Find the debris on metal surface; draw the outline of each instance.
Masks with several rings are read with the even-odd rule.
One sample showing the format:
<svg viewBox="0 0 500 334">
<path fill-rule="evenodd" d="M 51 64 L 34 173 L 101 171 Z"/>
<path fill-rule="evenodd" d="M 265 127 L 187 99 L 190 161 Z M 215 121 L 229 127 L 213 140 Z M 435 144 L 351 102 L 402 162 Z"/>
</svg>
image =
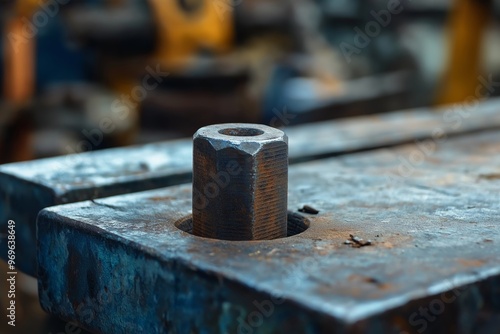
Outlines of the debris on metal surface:
<svg viewBox="0 0 500 334">
<path fill-rule="evenodd" d="M 71 320 L 96 333 L 117 332 L 223 332 L 236 333 L 240 331 L 268 332 L 411 333 L 424 331 L 473 333 L 485 328 L 494 328 L 496 314 L 500 313 L 500 269 L 499 180 L 479 177 L 500 173 L 500 137 L 497 130 L 440 141 L 431 154 L 423 155 L 418 145 L 408 145 L 297 165 L 290 168 L 289 207 L 297 207 L 305 201 L 322 210 L 316 215 L 308 216 L 310 227 L 302 233 L 286 238 L 262 241 L 226 241 L 196 237 L 176 227 L 175 223 L 190 213 L 191 205 L 191 186 L 187 185 L 60 206 L 44 210 L 38 220 L 38 248 L 40 301 L 45 310 L 64 319 Z M 343 244 L 348 234 L 377 241 L 369 247 L 354 249 Z M 418 313 L 420 308 L 436 310 L 438 300 L 440 309 L 432 314 L 433 321 L 427 321 Z M 416 152 L 421 152 L 421 160 L 414 159 Z M 160 203 L 155 198 L 169 198 Z M 256 313 L 262 316 L 257 323 Z"/>
<path fill-rule="evenodd" d="M 344 242 L 344 244 L 349 245 L 353 246 L 351 247 L 359 248 L 372 245 L 372 241 L 370 240 L 363 240 L 362 238 L 349 234 L 349 239 Z"/>
<path fill-rule="evenodd" d="M 316 209 L 311 206 L 307 205 L 305 205 L 300 209 L 297 211 L 309 214 L 314 214 L 314 215 L 319 213 L 319 210 Z"/>
</svg>

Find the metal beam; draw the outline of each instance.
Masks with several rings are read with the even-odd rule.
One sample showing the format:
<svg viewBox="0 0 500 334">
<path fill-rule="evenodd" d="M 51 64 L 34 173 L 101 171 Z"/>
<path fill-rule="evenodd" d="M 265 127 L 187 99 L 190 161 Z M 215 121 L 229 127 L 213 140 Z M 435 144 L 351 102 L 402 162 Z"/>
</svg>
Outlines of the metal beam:
<svg viewBox="0 0 500 334">
<path fill-rule="evenodd" d="M 191 206 L 191 185 L 185 185 L 44 209 L 38 220 L 38 276 L 41 305 L 45 310 L 64 319 L 74 321 L 96 333 L 121 333 L 140 332 L 163 333 L 259 333 L 282 332 L 320 333 L 415 333 L 424 331 L 472 333 L 494 331 L 500 317 L 500 203 L 497 196 L 500 186 L 500 136 L 497 130 L 452 139 L 448 138 L 303 164 L 290 167 L 289 209 L 294 211 L 308 204 L 302 215 L 310 221 L 310 227 L 302 233 L 286 238 L 262 241 L 226 241 L 195 237 L 177 227 L 187 230 Z"/>
</svg>

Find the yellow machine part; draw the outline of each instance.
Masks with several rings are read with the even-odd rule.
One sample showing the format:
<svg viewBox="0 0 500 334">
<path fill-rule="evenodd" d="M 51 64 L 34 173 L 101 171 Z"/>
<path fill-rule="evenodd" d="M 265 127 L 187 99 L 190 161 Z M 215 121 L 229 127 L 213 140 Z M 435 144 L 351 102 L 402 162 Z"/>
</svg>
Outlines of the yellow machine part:
<svg viewBox="0 0 500 334">
<path fill-rule="evenodd" d="M 482 73 L 481 61 L 483 41 L 486 29 L 490 21 L 492 10 L 492 0 L 455 0 L 454 9 L 451 13 L 449 30 L 450 38 L 450 44 L 448 60 L 448 65 L 445 71 L 442 86 L 438 93 L 437 104 L 444 104 L 461 102 L 470 97 L 480 98 L 482 96 L 476 96 L 476 88 L 478 84 L 478 76 Z"/>
<path fill-rule="evenodd" d="M 183 73 L 189 64 L 196 61 L 195 56 L 202 50 L 206 50 L 217 56 L 232 50 L 234 32 L 233 9 L 231 0 L 148 0 L 157 26 L 157 37 L 156 48 L 153 54 L 129 60 L 108 62 L 103 69 L 103 76 L 107 85 L 119 96 L 129 96 L 136 86 L 141 85 L 137 80 L 138 76 L 149 66 L 155 69 L 159 66 L 162 71 L 170 73 Z M 196 10 L 188 12 L 181 7 L 180 1 L 197 2 L 201 5 Z M 133 131 L 119 141 L 120 146 L 131 144 L 130 139 L 133 135 Z M 134 110 L 130 110 L 131 114 L 139 114 L 139 103 Z M 112 0 L 114 5 L 119 6 L 121 0 Z"/>
<path fill-rule="evenodd" d="M 233 43 L 234 32 L 233 9 L 231 0 L 192 0 L 200 3 L 199 8 L 192 12 L 185 11 L 180 5 L 180 0 L 149 0 L 158 29 L 157 46 L 153 54 L 141 59 L 145 63 L 143 68 L 148 64 L 154 67 L 159 64 L 163 70 L 172 73 L 184 71 L 189 63 L 193 61 L 199 51 L 206 50 L 215 55 L 221 55 L 231 50 Z M 106 71 L 109 85 L 117 92 L 127 94 L 137 85 L 136 79 L 138 74 L 134 71 L 123 71 L 123 64 L 114 66 L 110 63 Z"/>
<path fill-rule="evenodd" d="M 182 70 L 186 63 L 191 59 L 201 50 L 205 50 L 215 55 L 222 54 L 231 50 L 234 34 L 233 9 L 231 0 L 199 0 L 200 6 L 192 12 L 188 12 L 181 7 L 179 1 L 167 0 L 149 0 L 159 28 L 158 46 L 154 57 L 171 70 Z"/>
</svg>

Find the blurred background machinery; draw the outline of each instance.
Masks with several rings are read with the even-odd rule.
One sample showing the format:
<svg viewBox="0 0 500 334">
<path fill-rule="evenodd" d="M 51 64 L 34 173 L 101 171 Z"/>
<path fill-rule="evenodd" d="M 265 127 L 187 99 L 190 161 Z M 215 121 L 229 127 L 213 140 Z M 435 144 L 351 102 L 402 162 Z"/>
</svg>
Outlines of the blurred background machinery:
<svg viewBox="0 0 500 334">
<path fill-rule="evenodd" d="M 500 68 L 498 22 L 498 2 L 461 0 L 453 1 L 383 1 L 303 0 L 299 1 L 279 0 L 189 0 L 161 1 L 74 0 L 18 1 L 1 1 L 2 60 L 2 92 L 0 131 L 3 143 L 0 156 L 2 163 L 191 135 L 196 128 L 210 123 L 233 122 L 261 122 L 278 126 L 448 102 L 456 102 L 474 94 L 478 75 L 496 76 Z"/>
</svg>

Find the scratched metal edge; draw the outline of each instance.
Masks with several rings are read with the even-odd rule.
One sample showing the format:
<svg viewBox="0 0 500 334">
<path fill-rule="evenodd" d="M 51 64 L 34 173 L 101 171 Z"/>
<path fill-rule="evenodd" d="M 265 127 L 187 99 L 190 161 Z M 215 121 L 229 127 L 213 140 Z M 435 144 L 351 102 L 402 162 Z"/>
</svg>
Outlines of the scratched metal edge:
<svg viewBox="0 0 500 334">
<path fill-rule="evenodd" d="M 61 172 L 66 172 L 85 163 L 92 165 L 90 162 L 100 159 L 107 158 L 113 155 L 118 155 L 122 154 L 129 157 L 131 153 L 140 153 L 145 150 L 150 149 L 161 151 L 161 149 L 169 149 L 164 153 L 174 153 L 171 155 L 185 155 L 190 156 L 192 152 L 190 139 L 180 139 L 170 141 L 114 148 L 66 155 L 29 161 L 12 163 L 0 165 L 0 173 L 14 177 L 32 179 L 31 182 L 51 188 L 60 196 L 64 195 L 67 191 L 67 185 L 60 182 L 33 178 L 27 174 L 29 170 L 41 168 L 50 168 L 44 172 L 54 174 Z M 154 177 L 160 177 L 166 173 L 176 173 L 183 175 L 191 170 L 191 159 L 180 163 L 165 166 L 165 170 L 161 170 L 155 169 L 149 172 Z M 136 174 L 128 175 L 119 171 L 98 184 L 96 180 L 95 186 L 113 185 L 117 182 L 121 182 L 125 183 L 137 180 L 138 176 Z M 135 161 L 128 160 L 123 162 L 120 166 L 125 170 L 126 163 L 134 163 Z M 77 189 L 85 189 L 87 187 L 76 184 L 70 184 Z M 79 177 L 79 171 L 75 171 L 74 175 Z M 144 174 L 149 174 L 144 172 L 139 178 L 144 178 Z M 149 157 L 145 157 L 144 161 L 147 162 Z M 95 174 L 100 175 L 97 171 Z"/>
<path fill-rule="evenodd" d="M 340 332 L 345 325 L 323 312 L 307 308 L 292 300 L 285 298 L 274 297 L 265 291 L 258 291 L 235 278 L 223 277 L 209 269 L 192 267 L 193 265 L 175 256 L 167 257 L 151 248 L 112 234 L 97 227 L 88 228 L 86 224 L 62 217 L 49 209 L 41 210 L 38 220 L 38 225 L 45 237 L 38 239 L 38 248 L 42 250 L 38 253 L 39 268 L 38 279 L 40 304 L 45 311 L 69 322 L 76 322 L 84 329 L 97 333 L 127 333 L 139 331 L 153 333 L 186 333 L 190 332 L 203 333 L 246 333 L 240 317 L 254 312 L 256 299 L 265 300 L 272 299 L 280 302 L 259 330 L 278 330 L 288 332 L 293 332 L 299 329 L 306 333 L 326 332 L 333 325 Z M 145 291 L 141 290 L 137 296 L 129 296 L 128 287 L 113 286 L 121 295 L 122 289 L 127 291 L 126 296 L 120 296 L 118 301 L 111 299 L 101 305 L 108 312 L 118 304 L 117 312 L 101 318 L 102 309 L 84 304 L 86 299 L 95 300 L 99 299 L 99 294 L 83 297 L 82 302 L 87 308 L 70 306 L 62 299 L 55 303 L 58 298 L 48 289 L 44 265 L 47 259 L 54 257 L 49 247 L 42 247 L 46 235 L 55 235 L 59 233 L 65 234 L 65 238 L 72 234 L 67 240 L 67 244 L 58 244 L 58 246 L 73 247 L 88 236 L 92 236 L 86 246 L 100 247 L 101 242 L 106 244 L 104 253 L 112 249 L 113 254 L 134 253 L 133 248 L 147 254 L 141 259 L 124 258 L 125 267 L 133 268 L 133 273 L 119 273 L 126 277 L 137 277 L 137 271 L 147 271 L 149 267 L 159 271 L 167 267 L 166 272 L 158 274 L 166 281 L 159 291 L 151 291 L 154 295 L 174 296 L 173 300 L 159 298 L 152 301 L 143 302 L 139 305 L 127 305 L 144 297 Z M 100 274 L 96 279 L 103 285 L 113 285 L 112 281 L 106 281 L 115 267 L 110 265 L 108 273 L 105 268 L 101 268 Z M 79 248 L 83 256 L 72 260 L 79 266 L 84 266 L 88 259 L 89 248 Z M 175 302 L 178 298 L 182 299 L 183 292 L 193 296 L 186 300 L 188 308 Z M 49 261 L 50 270 L 65 270 L 67 266 L 55 267 L 53 262 Z M 61 292 L 70 289 L 67 282 L 61 282 Z M 132 315 L 130 319 L 123 319 L 124 314 Z M 150 282 L 140 282 L 145 285 L 158 283 Z M 96 311 L 90 315 L 89 309 Z M 137 266 L 130 265 L 132 260 Z M 72 309 L 76 312 L 65 312 Z M 158 267 L 158 259 L 162 264 Z M 200 305 L 194 309 L 193 305 Z M 142 312 L 137 312 L 138 307 Z M 159 310 L 163 315 L 158 315 Z"/>
<path fill-rule="evenodd" d="M 410 144 L 428 139 L 432 139 L 430 135 L 423 134 L 419 136 L 416 135 L 409 139 L 405 139 L 401 138 L 400 140 L 393 143 L 379 144 L 374 144 L 371 146 L 361 147 L 363 146 L 355 147 L 341 151 L 330 151 L 310 152 L 301 157 L 292 157 L 289 161 L 290 164 L 295 164 L 308 162 L 314 160 L 319 160 L 342 156 L 350 154 L 361 153 L 380 149 L 396 147 L 396 146 Z M 446 133 L 446 138 L 451 138 L 473 134 L 480 133 L 486 130 L 493 130 L 497 129 L 500 130 L 500 124 L 498 125 L 493 125 L 481 127 L 464 129 L 460 132 L 452 132 Z"/>
<path fill-rule="evenodd" d="M 453 277 L 453 288 L 446 284 L 436 284 L 427 288 L 432 294 L 417 290 L 413 293 L 373 303 L 370 308 L 359 312 L 353 309 L 351 314 L 339 314 L 324 309 L 313 303 L 305 303 L 288 296 L 283 297 L 283 304 L 275 305 L 276 317 L 282 320 L 266 319 L 256 332 L 278 331 L 283 333 L 284 319 L 288 320 L 301 314 L 300 322 L 291 324 L 290 329 L 303 333 L 385 333 L 396 328 L 391 324 L 404 322 L 420 307 L 424 307 L 444 293 L 451 293 L 458 288 L 470 287 L 469 291 L 458 297 L 459 305 L 472 302 L 469 306 L 454 307 L 438 320 L 428 325 L 434 330 L 450 330 L 450 324 L 458 325 L 448 320 L 454 319 L 465 310 L 466 313 L 480 311 L 482 305 L 470 294 L 477 294 L 481 289 L 481 295 L 500 300 L 500 266 L 486 272 Z M 196 291 L 195 296 L 190 302 L 207 305 L 203 293 L 209 291 L 217 291 L 218 286 L 224 285 L 223 303 L 227 298 L 233 307 L 240 308 L 238 313 L 224 314 L 225 310 L 219 310 L 220 314 L 212 313 L 209 318 L 219 317 L 217 322 L 211 324 L 211 320 L 203 319 L 199 324 L 199 328 L 193 328 L 210 334 L 215 331 L 226 332 L 234 332 L 242 324 L 236 319 L 243 314 L 247 315 L 255 310 L 254 301 L 259 302 L 273 298 L 273 292 L 265 288 L 259 289 L 245 281 L 229 275 L 222 276 L 210 266 L 194 265 L 175 255 L 167 256 L 156 250 L 95 226 L 90 226 L 73 219 L 62 216 L 53 210 L 63 211 L 67 204 L 59 207 L 44 209 L 39 216 L 39 228 L 44 236 L 38 238 L 38 247 L 45 251 L 52 247 L 42 246 L 49 234 L 49 241 L 64 247 L 77 244 L 83 240 L 88 239 L 88 243 L 98 247 L 104 243 L 105 253 L 118 254 L 116 249 L 125 245 L 127 254 L 134 254 L 134 249 L 148 256 L 152 262 L 144 264 L 143 270 L 150 268 L 158 269 L 158 262 L 164 267 L 171 269 L 170 273 L 178 279 L 190 282 L 185 288 L 191 291 Z M 107 322 L 96 316 L 92 322 L 86 322 L 75 313 L 66 313 L 70 310 L 76 310 L 74 306 L 64 305 L 67 301 L 49 296 L 51 292 L 69 291 L 67 284 L 54 289 L 53 281 L 48 278 L 43 268 L 46 262 L 53 272 L 59 272 L 58 278 L 66 277 L 70 280 L 77 278 L 64 272 L 66 265 L 54 266 L 54 254 L 39 251 L 38 258 L 40 265 L 39 280 L 40 302 L 44 310 L 69 321 L 77 321 L 82 328 L 100 333 L 121 333 L 115 326 L 120 324 Z M 155 303 L 145 303 L 140 306 L 141 316 L 127 322 L 131 326 L 146 317 L 149 323 L 164 323 L 161 319 L 143 313 L 146 306 L 169 306 L 163 312 L 179 307 L 174 303 L 159 305 Z M 185 327 L 178 328 L 176 322 L 194 322 L 202 310 L 198 310 L 183 321 L 182 317 L 189 313 L 182 309 L 173 322 L 164 322 L 169 330 L 180 333 L 188 332 Z M 80 248 L 81 256 L 74 260 L 79 266 L 86 261 L 90 250 L 86 248 Z M 102 269 L 95 282 L 104 280 L 114 270 L 115 266 L 109 266 L 109 273 Z M 139 268 L 131 265 L 136 259 L 135 254 L 122 260 L 130 267 Z M 163 332 L 161 327 L 150 328 L 138 327 L 133 330 Z M 198 290 L 195 281 L 201 277 L 206 281 L 203 290 Z M 217 327 L 221 316 L 227 328 L 222 331 Z M 120 317 L 120 310 L 107 316 L 107 320 Z M 94 296 L 84 296 L 81 300 L 94 300 L 98 298 Z M 271 243 L 276 241 L 260 241 L 255 244 Z M 128 299 L 122 296 L 119 302 L 126 303 Z M 63 239 L 56 237 L 57 233 L 66 235 Z M 127 327 L 122 333 L 129 333 L 131 328 Z M 153 282 L 142 282 L 142 287 Z M 496 309 L 500 315 L 500 303 Z M 183 271 L 190 272 L 185 278 Z M 464 322 L 464 327 L 472 324 Z M 141 275 L 134 272 L 131 276 Z M 198 238 L 192 236 L 184 235 L 190 238 Z M 93 203 L 78 203 L 82 205 Z M 66 239 L 71 234 L 76 234 Z"/>
<path fill-rule="evenodd" d="M 78 202 L 92 199 L 96 199 L 124 194 L 144 191 L 167 187 L 191 182 L 193 173 L 173 172 L 168 174 L 156 173 L 144 179 L 135 179 L 131 178 L 125 182 L 121 182 L 113 183 L 99 187 L 99 189 L 84 187 L 75 187 L 63 194 L 59 194 L 58 196 L 64 196 L 63 204 Z"/>
</svg>

